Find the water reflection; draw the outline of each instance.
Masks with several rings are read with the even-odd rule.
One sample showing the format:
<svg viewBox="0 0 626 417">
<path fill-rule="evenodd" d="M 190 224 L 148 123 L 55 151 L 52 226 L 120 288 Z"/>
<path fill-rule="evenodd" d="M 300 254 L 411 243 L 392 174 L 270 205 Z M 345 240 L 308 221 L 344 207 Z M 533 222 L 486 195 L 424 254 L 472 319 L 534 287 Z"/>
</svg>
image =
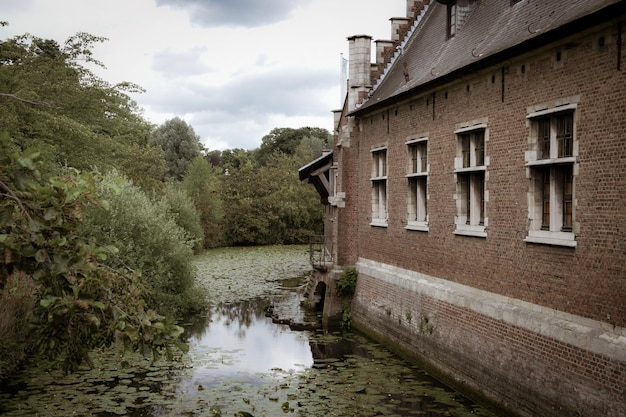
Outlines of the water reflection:
<svg viewBox="0 0 626 417">
<path fill-rule="evenodd" d="M 230 377 L 267 372 L 273 369 L 290 370 L 307 368 L 314 364 L 306 333 L 291 331 L 287 325 L 278 325 L 272 322 L 271 318 L 265 316 L 265 309 L 270 301 L 266 299 L 254 299 L 235 303 L 221 304 L 211 309 L 210 315 L 203 321 L 206 325 L 202 330 L 200 324 L 193 324 L 186 328 L 190 331 L 187 337 L 190 348 L 189 354 L 192 358 L 201 356 L 205 359 L 200 361 L 208 366 L 195 366 L 194 380 L 200 384 L 203 380 L 218 375 L 222 377 Z M 207 355 L 214 358 L 206 364 Z"/>
<path fill-rule="evenodd" d="M 191 351 L 180 362 L 170 363 L 163 361 L 152 363 L 140 357 L 124 356 L 126 365 L 122 367 L 121 356 L 111 351 L 102 352 L 95 360 L 97 367 L 66 376 L 33 366 L 5 387 L 0 387 L 0 415 L 11 417 L 73 415 L 108 417 L 123 415 L 130 417 L 203 416 L 231 416 L 240 411 L 245 411 L 254 416 L 292 415 L 298 417 L 333 415 L 348 417 L 385 415 L 402 416 L 425 415 L 436 417 L 448 416 L 495 417 L 488 412 L 442 384 L 418 368 L 403 361 L 384 347 L 358 334 L 317 331 L 291 331 L 289 326 L 276 324 L 265 313 L 267 306 L 272 305 L 279 314 L 296 314 L 288 317 L 303 317 L 300 307 L 301 296 L 295 291 L 285 291 L 284 294 L 215 305 L 207 316 L 194 318 L 185 324 L 185 336 Z"/>
</svg>

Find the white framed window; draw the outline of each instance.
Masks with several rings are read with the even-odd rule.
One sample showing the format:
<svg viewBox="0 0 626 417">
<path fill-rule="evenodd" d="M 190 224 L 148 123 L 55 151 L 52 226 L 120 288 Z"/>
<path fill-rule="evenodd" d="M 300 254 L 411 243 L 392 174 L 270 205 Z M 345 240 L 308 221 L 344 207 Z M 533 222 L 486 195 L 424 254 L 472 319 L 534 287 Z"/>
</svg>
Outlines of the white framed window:
<svg viewBox="0 0 626 417">
<path fill-rule="evenodd" d="M 455 168 L 456 192 L 455 197 L 456 203 L 455 234 L 482 237 L 486 237 L 486 220 L 485 213 L 486 193 L 485 189 L 486 167 L 485 145 L 487 129 L 485 124 L 475 124 L 455 130 L 457 145 Z"/>
<path fill-rule="evenodd" d="M 407 146 L 408 163 L 406 176 L 408 185 L 407 212 L 407 229 L 414 230 L 428 231 L 428 203 L 427 205 L 428 194 L 427 190 L 429 166 L 428 165 L 428 137 L 421 137 L 416 139 L 412 139 L 406 142 Z"/>
<path fill-rule="evenodd" d="M 372 205 L 372 215 L 371 226 L 387 226 L 387 148 L 376 148 L 371 151 L 372 155 L 372 169 L 371 173 L 372 195 L 371 199 Z"/>
<path fill-rule="evenodd" d="M 529 242 L 574 247 L 576 243 L 574 230 L 575 226 L 575 179 L 577 142 L 575 138 L 575 104 L 568 104 L 530 113 L 528 117 L 530 130 L 529 150 L 526 154 L 527 175 L 529 179 L 528 203 L 529 209 L 529 230 L 525 241 Z"/>
</svg>

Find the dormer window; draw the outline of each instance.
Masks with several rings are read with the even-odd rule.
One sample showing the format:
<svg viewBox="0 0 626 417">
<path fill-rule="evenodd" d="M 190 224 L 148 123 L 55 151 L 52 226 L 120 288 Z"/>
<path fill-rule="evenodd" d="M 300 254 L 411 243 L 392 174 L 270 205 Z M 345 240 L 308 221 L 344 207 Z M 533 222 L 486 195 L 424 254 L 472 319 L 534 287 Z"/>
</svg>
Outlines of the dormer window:
<svg viewBox="0 0 626 417">
<path fill-rule="evenodd" d="M 456 35 L 457 23 L 457 5 L 455 1 L 447 5 L 447 37 L 451 38 Z"/>
<path fill-rule="evenodd" d="M 469 16 L 472 9 L 477 2 L 477 0 L 436 0 L 447 7 L 446 22 L 447 38 L 449 39 L 455 36 Z"/>
</svg>

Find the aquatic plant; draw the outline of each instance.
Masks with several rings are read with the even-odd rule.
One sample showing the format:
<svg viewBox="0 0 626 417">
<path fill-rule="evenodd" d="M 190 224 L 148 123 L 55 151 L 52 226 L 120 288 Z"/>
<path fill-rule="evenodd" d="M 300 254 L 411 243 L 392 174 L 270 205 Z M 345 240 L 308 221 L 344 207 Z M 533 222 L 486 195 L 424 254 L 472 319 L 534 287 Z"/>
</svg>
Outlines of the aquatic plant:
<svg viewBox="0 0 626 417">
<path fill-rule="evenodd" d="M 260 417 L 285 415 L 358 417 L 379 415 L 405 417 L 417 415 L 468 417 L 496 417 L 488 411 L 447 387 L 418 368 L 404 361 L 379 343 L 375 343 L 356 332 L 305 331 L 298 333 L 312 353 L 312 366 L 297 363 L 289 367 L 268 369 L 264 372 L 239 370 L 232 371 L 250 352 L 222 347 L 220 340 L 207 337 L 204 342 L 190 341 L 190 352 L 176 356 L 173 362 L 147 360 L 137 353 L 126 354 L 120 363 L 120 350 L 103 350 L 94 355 L 94 369 L 82 368 L 74 374 L 65 376 L 57 370 L 49 371 L 45 364 L 28 369 L 0 393 L 0 413 L 4 417 L 71 415 L 91 415 L 102 417 L 125 415 L 129 417 L 156 416 Z M 256 311 L 262 300 L 270 301 L 281 314 L 298 313 L 299 299 L 296 292 L 281 285 L 284 279 L 297 277 L 309 268 L 306 247 L 274 247 L 223 248 L 212 250 L 194 259 L 200 273 L 199 279 L 210 293 L 214 306 L 197 331 L 201 334 L 223 324 L 239 337 L 246 332 L 249 315 L 263 314 L 263 309 Z M 263 344 L 259 347 L 286 357 L 280 346 Z M 281 332 L 291 332 L 287 326 L 272 325 L 270 338 Z M 256 303 L 245 301 L 236 306 L 238 300 L 258 299 Z M 241 305 L 254 310 L 246 313 Z"/>
</svg>

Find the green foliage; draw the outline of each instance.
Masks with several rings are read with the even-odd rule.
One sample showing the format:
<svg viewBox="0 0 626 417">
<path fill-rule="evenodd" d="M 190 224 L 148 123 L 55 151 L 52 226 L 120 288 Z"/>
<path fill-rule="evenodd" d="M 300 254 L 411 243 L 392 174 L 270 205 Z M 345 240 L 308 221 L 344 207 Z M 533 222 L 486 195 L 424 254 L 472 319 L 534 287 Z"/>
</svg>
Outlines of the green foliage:
<svg viewBox="0 0 626 417">
<path fill-rule="evenodd" d="M 13 276 L 9 277 L 0 292 L 0 381 L 7 378 L 25 358 L 28 352 L 28 347 L 24 343 L 29 334 L 29 325 L 32 320 L 35 301 L 35 287 L 31 277 L 20 272 L 16 272 Z"/>
<path fill-rule="evenodd" d="M 126 93 L 140 91 L 139 87 L 129 83 L 112 85 L 99 78 L 80 64 L 85 62 L 97 65 L 103 65 L 94 58 L 91 51 L 94 45 L 106 39 L 79 32 L 67 40 L 63 46 L 53 41 L 26 35 L 0 42 L 0 106 L 2 113 L 0 120 L 0 131 L 6 131 L 20 149 L 35 148 L 41 153 L 45 165 L 39 168 L 44 172 L 58 173 L 61 166 L 71 166 L 78 169 L 89 169 L 96 166 L 103 170 L 115 167 L 122 169 L 130 165 L 120 166 L 126 155 L 132 155 L 136 150 L 133 145 L 146 146 L 151 127 L 141 116 L 135 102 Z"/>
<path fill-rule="evenodd" d="M 257 181 L 257 173 L 251 161 L 247 159 L 237 159 L 240 163 L 237 168 L 227 168 L 226 174 L 221 177 L 222 184 L 224 207 L 228 208 L 224 213 L 224 219 L 222 227 L 225 242 L 227 246 L 235 245 L 254 245 L 267 244 L 266 234 L 269 228 L 268 213 L 268 208 L 263 206 L 263 196 L 264 192 L 263 185 Z"/>
<path fill-rule="evenodd" d="M 305 138 L 316 138 L 324 143 L 326 148 L 331 141 L 331 136 L 327 130 L 319 128 L 303 127 L 298 129 L 288 128 L 275 128 L 267 135 L 262 138 L 262 143 L 257 152 L 256 158 L 260 165 L 266 165 L 274 153 L 279 152 L 288 155 L 294 155 L 298 147 L 303 142 Z"/>
<path fill-rule="evenodd" d="M 120 171 L 124 173 L 126 177 L 136 185 L 146 191 L 161 191 L 166 174 L 166 168 L 161 149 L 153 147 L 139 145 L 133 143 L 128 146 L 128 152 L 120 156 Z"/>
<path fill-rule="evenodd" d="M 222 191 L 224 207 L 228 207 L 224 214 L 223 229 L 225 242 L 229 245 L 256 245 L 302 243 L 312 234 L 321 234 L 323 207 L 319 202 L 319 196 L 313 187 L 299 180 L 298 171 L 303 159 L 311 154 L 311 149 L 301 144 L 299 153 L 287 154 L 278 150 L 268 157 L 265 164 L 261 165 L 254 160 L 255 154 L 241 150 L 223 153 L 221 162 L 226 174 L 222 176 Z"/>
<path fill-rule="evenodd" d="M 113 172 L 104 176 L 97 184 L 97 190 L 109 203 L 109 209 L 91 206 L 83 223 L 84 233 L 95 238 L 104 244 L 114 246 L 119 250 L 118 255 L 107 259 L 107 264 L 113 268 L 125 267 L 140 272 L 146 301 L 149 307 L 176 316 L 201 309 L 205 301 L 201 293 L 195 288 L 195 271 L 190 261 L 193 255 L 194 237 L 177 224 L 176 219 L 171 214 L 173 209 L 167 198 L 153 200 L 137 186 Z"/>
<path fill-rule="evenodd" d="M 133 347 L 169 350 L 169 344 L 176 341 L 183 330 L 163 317 L 145 309 L 139 276 L 124 265 L 111 266 L 106 262 L 118 252 L 115 247 L 101 245 L 94 239 L 82 233 L 81 224 L 85 219 L 85 211 L 97 208 L 104 210 L 106 202 L 100 199 L 96 191 L 94 175 L 69 168 L 63 177 L 42 177 L 37 168 L 38 152 L 31 150 L 16 153 L 9 145 L 7 134 L 0 136 L 0 251 L 0 288 L 3 294 L 1 311 L 7 312 L 6 303 L 17 299 L 25 302 L 18 318 L 22 320 L 32 317 L 32 330 L 27 334 L 17 334 L 26 338 L 23 343 L 52 358 L 62 358 L 64 370 L 72 371 L 86 359 L 93 348 L 107 346 L 119 335 Z M 33 298 L 26 303 L 26 294 L 32 294 Z M 1 350 L 7 350 L 3 337 Z"/>
<path fill-rule="evenodd" d="M 344 300 L 342 314 L 341 327 L 346 330 L 350 330 L 352 326 L 351 300 Z"/>
<path fill-rule="evenodd" d="M 434 331 L 434 327 L 430 322 L 430 321 L 429 317 L 424 314 L 422 314 L 421 313 L 418 328 L 419 326 L 419 332 L 421 333 L 425 333 L 432 334 Z"/>
<path fill-rule="evenodd" d="M 203 247 L 204 235 L 199 214 L 194 203 L 179 183 L 168 183 L 165 188 L 162 198 L 162 203 L 167 209 L 169 214 L 173 218 L 177 225 L 186 231 L 190 239 L 193 243 L 194 253 L 199 253 Z"/>
<path fill-rule="evenodd" d="M 199 219 L 204 238 L 204 247 L 207 248 L 218 246 L 222 241 L 222 235 L 221 224 L 224 217 L 224 212 L 221 191 L 221 185 L 217 170 L 209 164 L 206 158 L 199 156 L 192 161 L 183 180 L 183 188 L 194 203 L 199 215 Z"/>
<path fill-rule="evenodd" d="M 181 180 L 187 171 L 189 165 L 195 158 L 199 156 L 202 148 L 199 136 L 194 132 L 193 128 L 180 118 L 176 117 L 167 121 L 152 132 L 149 139 L 149 144 L 161 148 L 166 162 L 167 172 L 167 176 L 175 180 Z"/>
<path fill-rule="evenodd" d="M 338 294 L 342 296 L 352 296 L 356 289 L 357 277 L 358 279 L 358 273 L 355 267 L 348 267 L 343 270 L 337 282 Z"/>
</svg>

